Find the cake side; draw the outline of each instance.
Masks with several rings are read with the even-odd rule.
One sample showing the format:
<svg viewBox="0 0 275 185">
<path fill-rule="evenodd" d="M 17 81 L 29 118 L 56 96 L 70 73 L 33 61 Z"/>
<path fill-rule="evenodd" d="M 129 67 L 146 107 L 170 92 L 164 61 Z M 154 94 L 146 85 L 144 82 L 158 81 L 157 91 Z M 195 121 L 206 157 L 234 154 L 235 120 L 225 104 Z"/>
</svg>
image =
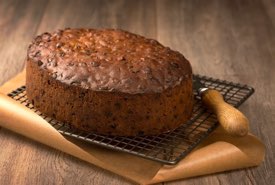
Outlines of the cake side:
<svg viewBox="0 0 275 185">
<path fill-rule="evenodd" d="M 66 122 L 79 129 L 88 132 L 95 132 L 100 134 L 128 136 L 143 135 L 154 135 L 173 130 L 181 124 L 185 123 L 190 117 L 192 113 L 193 104 L 192 81 L 191 75 L 174 88 L 167 89 L 161 93 L 154 93 L 132 94 L 120 92 L 116 92 L 94 91 L 77 86 L 69 85 L 61 82 L 52 77 L 47 70 L 43 69 L 36 63 L 28 59 L 26 71 L 26 85 L 28 98 L 38 110 L 49 116 L 61 121 Z"/>
</svg>

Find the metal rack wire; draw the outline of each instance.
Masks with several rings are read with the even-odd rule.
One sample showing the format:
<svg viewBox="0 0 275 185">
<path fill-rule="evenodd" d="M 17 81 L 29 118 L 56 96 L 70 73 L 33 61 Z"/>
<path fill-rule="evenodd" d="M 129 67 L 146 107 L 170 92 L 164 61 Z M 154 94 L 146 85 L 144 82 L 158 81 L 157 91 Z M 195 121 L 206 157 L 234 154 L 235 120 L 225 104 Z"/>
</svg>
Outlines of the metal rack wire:
<svg viewBox="0 0 275 185">
<path fill-rule="evenodd" d="M 32 104 L 28 100 L 25 91 L 25 86 L 21 86 L 7 95 L 11 97 L 34 111 L 48 122 L 63 135 L 69 136 L 95 144 L 112 149 L 129 153 L 149 159 L 161 162 L 165 164 L 175 164 L 181 160 L 184 157 L 215 129 L 217 125 L 217 120 L 215 115 L 213 114 L 202 105 L 200 98 L 194 90 L 195 103 L 192 116 L 188 122 L 183 124 L 177 129 L 171 132 L 153 136 L 120 137 L 116 136 L 110 136 L 100 135 L 93 133 L 85 133 L 72 128 L 66 123 L 60 122 L 43 114 L 34 108 Z M 254 90 L 252 87 L 222 80 L 210 78 L 205 76 L 195 75 L 205 86 L 220 91 L 224 97 L 225 101 L 236 107 L 240 106 L 247 98 L 253 94 Z"/>
</svg>

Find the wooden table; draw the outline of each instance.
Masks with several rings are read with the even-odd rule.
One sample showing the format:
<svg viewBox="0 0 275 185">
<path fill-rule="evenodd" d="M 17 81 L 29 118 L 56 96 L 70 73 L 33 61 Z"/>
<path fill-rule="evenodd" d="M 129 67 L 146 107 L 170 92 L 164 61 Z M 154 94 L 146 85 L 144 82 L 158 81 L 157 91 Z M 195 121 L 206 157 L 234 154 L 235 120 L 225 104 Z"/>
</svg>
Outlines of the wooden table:
<svg viewBox="0 0 275 185">
<path fill-rule="evenodd" d="M 170 1 L 166 0 L 154 1 L 130 1 L 124 0 L 114 1 L 108 0 L 100 1 L 84 0 L 80 1 L 52 0 L 29 0 L 25 1 L 15 0 L 6 1 L 0 0 L 0 54 L 1 62 L 0 69 L 0 85 L 23 69 L 27 46 L 35 35 L 45 32 L 67 27 L 94 27 L 99 28 L 104 27 L 121 28 L 159 40 L 163 44 L 181 52 L 191 61 L 194 72 L 223 79 L 249 84 L 255 88 L 256 92 L 241 108 L 251 121 L 251 131 L 263 141 L 267 148 L 267 152 L 264 163 L 260 167 L 211 175 L 180 181 L 165 183 L 170 185 L 189 184 L 269 184 L 275 183 L 275 146 L 274 142 L 275 130 L 275 94 L 275 1 L 269 0 L 260 1 L 230 0 L 221 1 L 217 0 L 206 1 Z M 130 184 L 130 182 L 116 175 L 28 139 L 2 128 L 0 132 L 0 184 L 110 184 Z"/>
</svg>

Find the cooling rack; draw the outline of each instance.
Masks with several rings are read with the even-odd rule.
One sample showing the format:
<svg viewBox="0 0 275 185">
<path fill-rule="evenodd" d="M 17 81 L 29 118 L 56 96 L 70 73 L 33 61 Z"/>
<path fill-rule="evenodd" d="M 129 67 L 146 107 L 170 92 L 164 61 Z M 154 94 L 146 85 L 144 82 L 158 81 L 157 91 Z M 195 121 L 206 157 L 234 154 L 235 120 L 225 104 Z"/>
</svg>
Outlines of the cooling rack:
<svg viewBox="0 0 275 185">
<path fill-rule="evenodd" d="M 32 104 L 28 100 L 25 92 L 26 86 L 21 86 L 7 95 L 11 97 L 35 112 L 43 118 L 62 134 L 64 135 L 73 137 L 81 140 L 112 149 L 133 154 L 144 158 L 172 165 L 177 163 L 183 158 L 194 148 L 208 136 L 217 126 L 217 120 L 215 115 L 204 107 L 198 94 L 194 91 L 195 103 L 192 116 L 188 122 L 183 124 L 177 129 L 171 132 L 153 136 L 120 137 L 116 136 L 107 136 L 94 133 L 87 133 L 71 128 L 69 124 L 67 123 L 60 122 L 43 114 L 34 108 Z M 254 90 L 253 88 L 249 86 L 208 77 L 199 75 L 195 75 L 201 82 L 203 84 L 207 87 L 218 90 L 223 96 L 226 102 L 227 102 L 235 107 L 239 107 L 247 98 L 253 94 Z"/>
</svg>

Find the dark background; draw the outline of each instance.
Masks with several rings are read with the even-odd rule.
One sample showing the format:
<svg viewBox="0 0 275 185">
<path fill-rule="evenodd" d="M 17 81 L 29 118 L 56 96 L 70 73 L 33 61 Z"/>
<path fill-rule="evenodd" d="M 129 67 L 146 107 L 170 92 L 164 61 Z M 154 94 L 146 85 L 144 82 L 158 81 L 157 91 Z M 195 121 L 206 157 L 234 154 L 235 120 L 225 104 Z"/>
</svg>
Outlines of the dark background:
<svg viewBox="0 0 275 185">
<path fill-rule="evenodd" d="M 128 0 L 96 0 L 69 1 L 61 0 L 21 0 L 0 0 L 0 85 L 23 69 L 27 46 L 35 35 L 45 32 L 67 27 L 120 28 L 158 40 L 163 44 L 181 52 L 190 60 L 194 72 L 222 79 L 249 84 L 255 88 L 256 92 L 241 108 L 251 121 L 251 132 L 258 136 L 265 144 L 267 148 L 267 153 L 264 163 L 259 167 L 189 179 L 184 181 L 165 183 L 170 185 L 189 184 L 269 184 L 275 183 L 274 166 L 275 146 L 274 142 L 275 130 L 275 103 L 274 99 L 275 85 L 275 1 L 269 0 L 258 1 L 254 0 L 188 0 L 184 1 L 172 0 L 146 0 L 140 1 Z M 130 184 L 126 180 L 116 175 L 83 162 L 58 151 L 48 148 L 4 129 L 0 129 L 0 184 Z"/>
</svg>

